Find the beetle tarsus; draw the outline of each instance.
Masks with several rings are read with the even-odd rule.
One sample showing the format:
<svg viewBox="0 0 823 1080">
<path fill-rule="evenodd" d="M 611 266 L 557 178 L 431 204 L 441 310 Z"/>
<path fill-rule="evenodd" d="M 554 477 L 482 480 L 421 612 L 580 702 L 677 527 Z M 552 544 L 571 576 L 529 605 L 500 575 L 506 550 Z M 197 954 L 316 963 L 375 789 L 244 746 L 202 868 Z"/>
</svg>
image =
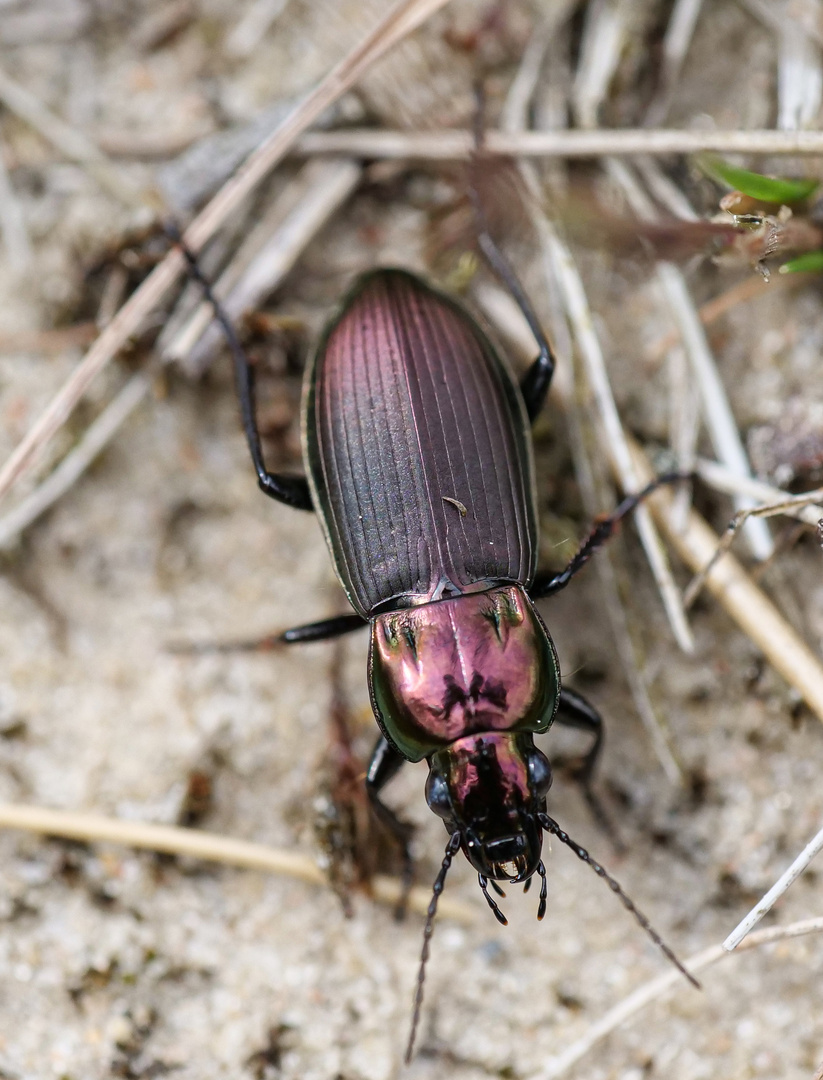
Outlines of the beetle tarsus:
<svg viewBox="0 0 823 1080">
<path fill-rule="evenodd" d="M 537 871 L 541 879 L 541 884 L 537 916 L 537 921 L 542 921 L 545 915 L 547 906 L 547 877 L 545 867 L 542 859 L 538 864 Z"/>
<path fill-rule="evenodd" d="M 634 510 L 650 495 L 663 486 L 676 483 L 693 481 L 695 474 L 690 472 L 674 472 L 659 476 L 639 492 L 626 497 L 618 506 L 613 513 L 596 521 L 592 529 L 566 567 L 558 573 L 538 574 L 529 590 L 529 595 L 532 600 L 544 599 L 563 589 L 586 564 L 589 560 L 616 532 L 621 521 Z"/>
<path fill-rule="evenodd" d="M 508 920 L 502 912 L 494 899 L 490 894 L 488 890 L 489 880 L 483 874 L 478 874 L 478 881 L 484 896 L 495 917 L 501 925 L 508 925 Z"/>
</svg>

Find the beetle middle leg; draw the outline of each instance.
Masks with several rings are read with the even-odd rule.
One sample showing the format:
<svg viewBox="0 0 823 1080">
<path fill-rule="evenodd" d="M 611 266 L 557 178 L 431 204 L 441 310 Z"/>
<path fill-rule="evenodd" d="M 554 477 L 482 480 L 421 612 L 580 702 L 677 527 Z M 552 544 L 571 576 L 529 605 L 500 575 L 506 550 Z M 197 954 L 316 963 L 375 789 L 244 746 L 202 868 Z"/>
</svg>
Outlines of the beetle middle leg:
<svg viewBox="0 0 823 1080">
<path fill-rule="evenodd" d="M 662 486 L 690 480 L 694 478 L 692 473 L 670 473 L 659 476 L 639 492 L 626 497 L 613 513 L 596 521 L 592 529 L 566 567 L 560 572 L 538 573 L 529 591 L 529 595 L 532 600 L 544 599 L 563 589 L 589 560 L 615 533 L 620 522 L 650 495 Z"/>
<path fill-rule="evenodd" d="M 574 769 L 573 777 L 580 785 L 585 799 L 593 816 L 609 837 L 616 848 L 620 851 L 624 847 L 608 814 L 593 789 L 592 784 L 595 770 L 602 750 L 604 734 L 603 720 L 599 712 L 581 695 L 564 687 L 561 691 L 556 722 L 564 726 L 590 733 L 593 737 L 592 745 Z"/>
<path fill-rule="evenodd" d="M 368 624 L 359 614 L 351 613 L 326 619 L 292 628 L 285 631 L 251 639 L 220 642 L 190 643 L 176 643 L 169 646 L 169 651 L 178 654 L 185 654 L 245 652 L 270 652 L 285 645 L 332 640 L 359 629 Z"/>
<path fill-rule="evenodd" d="M 381 790 L 397 773 L 406 760 L 400 753 L 391 746 L 381 733 L 374 748 L 366 775 L 366 790 L 373 808 L 377 817 L 394 838 L 399 847 L 402 861 L 402 894 L 396 911 L 399 917 L 404 913 L 408 895 L 412 885 L 413 873 L 413 864 L 410 843 L 414 830 L 411 824 L 403 820 L 379 798 Z"/>
</svg>

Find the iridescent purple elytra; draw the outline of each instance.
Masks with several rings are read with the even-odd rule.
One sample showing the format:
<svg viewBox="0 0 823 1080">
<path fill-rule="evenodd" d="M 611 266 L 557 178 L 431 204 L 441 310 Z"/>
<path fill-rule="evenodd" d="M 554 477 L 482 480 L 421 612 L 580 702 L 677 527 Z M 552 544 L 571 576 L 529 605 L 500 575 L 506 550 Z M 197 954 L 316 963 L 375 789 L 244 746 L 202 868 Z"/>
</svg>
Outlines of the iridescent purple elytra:
<svg viewBox="0 0 823 1080">
<path fill-rule="evenodd" d="M 531 738 L 551 725 L 560 695 L 560 674 L 552 640 L 525 592 L 535 576 L 537 547 L 534 471 L 526 410 L 516 381 L 478 326 L 457 304 L 405 271 L 380 270 L 361 279 L 327 329 L 306 377 L 303 422 L 305 452 L 312 494 L 339 577 L 354 610 L 371 622 L 370 683 L 375 716 L 390 746 L 406 760 L 429 759 L 428 802 L 450 830 L 460 829 L 463 849 L 482 875 L 521 880 L 533 875 L 540 860 L 541 832 L 532 819 L 544 806 L 551 770 Z"/>
</svg>

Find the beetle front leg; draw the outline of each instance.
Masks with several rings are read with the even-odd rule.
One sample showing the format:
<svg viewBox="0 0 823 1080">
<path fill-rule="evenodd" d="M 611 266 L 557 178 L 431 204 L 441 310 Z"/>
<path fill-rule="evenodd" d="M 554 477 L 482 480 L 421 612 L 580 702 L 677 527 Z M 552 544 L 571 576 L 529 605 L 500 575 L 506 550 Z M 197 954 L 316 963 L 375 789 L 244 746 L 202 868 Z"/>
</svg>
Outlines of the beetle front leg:
<svg viewBox="0 0 823 1080">
<path fill-rule="evenodd" d="M 378 739 L 371 757 L 365 781 L 367 794 L 377 817 L 395 839 L 400 849 L 403 867 L 401 897 L 396 910 L 399 918 L 404 914 L 408 895 L 412 885 L 413 875 L 413 864 L 410 843 L 414 830 L 412 825 L 404 821 L 381 800 L 380 793 L 383 787 L 395 776 L 406 760 L 381 734 Z"/>
<path fill-rule="evenodd" d="M 601 715 L 583 696 L 571 690 L 565 688 L 561 690 L 556 722 L 564 726 L 587 732 L 593 736 L 592 744 L 580 763 L 574 770 L 573 777 L 581 786 L 584 796 L 593 816 L 609 837 L 616 848 L 621 851 L 624 847 L 609 816 L 593 789 L 592 784 L 595 770 L 602 750 L 604 734 L 604 727 Z"/>
</svg>

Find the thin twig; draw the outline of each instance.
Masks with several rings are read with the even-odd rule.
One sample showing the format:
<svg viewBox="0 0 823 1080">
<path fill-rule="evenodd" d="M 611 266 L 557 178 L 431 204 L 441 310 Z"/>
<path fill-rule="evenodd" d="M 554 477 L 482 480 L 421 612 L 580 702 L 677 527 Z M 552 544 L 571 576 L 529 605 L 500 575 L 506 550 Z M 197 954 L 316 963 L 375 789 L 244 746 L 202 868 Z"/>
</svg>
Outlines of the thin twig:
<svg viewBox="0 0 823 1080">
<path fill-rule="evenodd" d="M 821 45 L 811 38 L 806 29 L 792 16 L 792 5 L 786 4 L 782 13 L 778 52 L 778 71 L 777 86 L 778 96 L 777 127 L 782 130 L 793 130 L 804 129 L 816 124 L 823 96 L 823 66 L 821 62 Z"/>
<path fill-rule="evenodd" d="M 758 19 L 771 31 L 776 35 L 781 34 L 783 22 L 786 16 L 786 5 L 779 5 L 770 0 L 737 0 L 742 6 Z M 803 21 L 804 29 L 811 38 L 823 47 L 823 28 L 817 25 L 817 21 L 814 17 L 814 8 L 811 8 L 812 18 Z"/>
<path fill-rule="evenodd" d="M 550 1062 L 546 1069 L 532 1076 L 529 1080 L 556 1080 L 565 1074 L 602 1039 L 650 1005 L 658 1002 L 682 981 L 678 971 L 670 970 L 644 984 L 610 1010 L 578 1039 Z M 823 932 L 823 916 L 795 922 L 786 926 L 759 931 L 750 936 L 736 952 L 802 936 Z M 686 960 L 684 965 L 694 974 L 731 955 L 720 944 L 705 949 Z"/>
<path fill-rule="evenodd" d="M 106 156 L 103 152 L 82 133 L 53 114 L 35 95 L 8 76 L 4 70 L 0 69 L 0 101 L 13 113 L 25 121 L 69 159 L 78 162 L 95 178 L 102 188 L 129 206 L 146 206 L 150 202 L 147 193 L 140 191 Z"/>
<path fill-rule="evenodd" d="M 637 490 L 631 459 L 623 434 L 622 426 L 612 394 L 602 350 L 595 332 L 592 317 L 581 279 L 570 252 L 542 209 L 542 195 L 536 171 L 525 162 L 520 162 L 520 172 L 529 195 L 530 210 L 546 261 L 557 284 L 576 341 L 586 367 L 587 377 L 601 418 L 608 453 L 615 467 L 625 492 Z M 683 651 L 692 652 L 694 643 L 682 604 L 681 598 L 670 571 L 665 552 L 647 511 L 641 506 L 636 510 L 634 520 L 675 637 Z M 518 111 L 510 107 L 505 119 L 512 129 L 522 125 L 526 122 L 525 109 L 522 103 Z M 586 99 L 596 112 L 597 102 L 588 90 Z M 598 11 L 602 5 L 594 5 Z M 589 26 L 595 25 L 590 19 Z"/>
<path fill-rule="evenodd" d="M 572 91 L 572 107 L 580 127 L 586 129 L 597 128 L 599 110 L 606 97 L 620 58 L 627 35 L 625 20 L 625 5 L 616 4 L 609 0 L 593 0 L 587 7 L 579 58 Z"/>
<path fill-rule="evenodd" d="M 723 948 L 730 952 L 737 948 L 755 926 L 774 905 L 823 848 L 823 829 L 821 829 L 778 880 L 723 942 Z"/>
<path fill-rule="evenodd" d="M 306 247 L 355 190 L 361 180 L 362 168 L 358 163 L 344 159 L 319 160 L 309 161 L 268 215 L 268 232 L 263 243 L 255 236 L 255 254 L 250 258 L 242 248 L 235 261 L 244 268 L 239 274 L 234 271 L 234 260 L 216 283 L 215 290 L 218 297 L 225 296 L 224 306 L 228 314 L 235 319 L 256 306 L 282 282 Z M 221 331 L 213 322 L 213 312 L 209 304 L 200 304 L 163 355 L 181 361 L 190 373 L 202 373 L 221 338 Z M 277 229 L 272 231 L 270 222 L 278 220 Z M 284 216 L 284 205 L 288 202 L 291 206 Z M 300 194 L 295 203 L 293 188 Z"/>
<path fill-rule="evenodd" d="M 803 273 L 773 275 L 768 284 L 761 275 L 749 276 L 699 307 L 698 314 L 703 326 L 709 326 L 738 305 L 763 296 L 766 289 L 772 292 L 779 289 L 794 288 L 809 281 L 812 275 Z M 650 362 L 658 362 L 680 338 L 679 332 L 675 330 L 663 335 L 646 350 L 646 355 Z"/>
<path fill-rule="evenodd" d="M 77 481 L 89 467 L 149 392 L 151 383 L 148 376 L 142 372 L 133 376 L 85 432 L 81 440 L 66 456 L 46 480 L 12 510 L 0 519 L 0 550 L 9 549 L 16 543 L 21 533 L 56 503 Z"/>
<path fill-rule="evenodd" d="M 766 596 L 752 581 L 732 554 L 728 555 L 713 568 L 705 585 L 743 630 L 760 649 L 772 665 L 799 694 L 819 719 L 823 720 L 823 668 L 819 660 Z M 685 529 L 678 530 L 673 516 L 673 501 L 671 493 L 662 489 L 649 497 L 648 504 L 661 529 L 687 566 L 696 573 L 709 561 L 719 542 L 719 537 L 695 511 L 690 513 Z M 654 474 L 639 445 L 630 440 L 641 485 L 650 481 Z"/>
<path fill-rule="evenodd" d="M 536 88 L 547 50 L 559 30 L 568 19 L 576 5 L 576 0 L 557 0 L 545 8 L 524 52 L 517 72 L 509 88 L 500 119 L 501 127 L 507 131 L 524 130 L 524 119 L 529 109 Z"/>
<path fill-rule="evenodd" d="M 702 6 L 703 0 L 676 0 L 663 39 L 662 57 L 660 71 L 660 84 L 645 119 L 649 127 L 658 127 L 668 112 Z"/>
<path fill-rule="evenodd" d="M 198 252 L 243 200 L 283 157 L 302 133 L 330 105 L 364 75 L 370 66 L 445 4 L 448 0 L 399 0 L 379 22 L 287 117 L 248 159 L 189 226 L 184 238 L 191 251 Z M 78 367 L 23 439 L 0 472 L 0 499 L 26 473 L 82 397 L 90 384 L 139 326 L 146 315 L 156 307 L 184 270 L 184 257 L 176 247 L 162 261 L 136 291 L 101 334 Z"/>
<path fill-rule="evenodd" d="M 684 603 L 687 608 L 691 606 L 704 585 L 708 575 L 721 557 L 729 550 L 736 534 L 746 521 L 752 518 L 767 518 L 802 508 L 808 509 L 814 507 L 812 512 L 816 515 L 813 523 L 816 527 L 823 513 L 817 504 L 823 497 L 823 488 L 806 493 L 787 497 L 781 502 L 758 507 L 751 507 L 737 513 L 728 526 L 711 558 L 690 583 L 684 593 Z"/>
<path fill-rule="evenodd" d="M 768 129 L 756 130 L 600 129 L 591 130 L 567 130 L 506 132 L 491 130 L 484 136 L 484 150 L 490 154 L 514 157 L 537 157 L 592 158 L 605 156 L 695 154 L 703 152 L 755 155 L 823 156 L 823 131 L 779 131 Z M 412 132 L 353 128 L 334 132 L 313 132 L 303 135 L 295 145 L 295 153 L 302 155 L 342 154 L 354 157 L 452 161 L 470 159 L 474 144 L 470 131 Z"/>
<path fill-rule="evenodd" d="M 235 867 L 286 875 L 314 885 L 328 885 L 328 878 L 312 859 L 299 853 L 193 829 L 121 820 L 100 815 L 62 811 L 21 804 L 0 804 L 0 828 L 11 828 L 88 842 L 107 842 L 227 864 Z M 397 879 L 377 875 L 372 881 L 372 893 L 379 902 L 395 907 L 403 894 L 404 885 Z M 440 909 L 443 914 L 469 924 L 476 918 L 476 910 L 455 900 L 445 898 Z M 413 886 L 408 895 L 408 905 L 414 911 L 425 914 L 430 900 L 429 890 Z"/>
<path fill-rule="evenodd" d="M 780 503 L 784 508 L 782 512 L 814 527 L 823 516 L 823 504 L 813 505 L 806 504 L 803 500 L 815 493 L 808 493 L 797 496 L 759 480 L 740 476 L 731 472 L 718 463 L 700 457 L 696 463 L 696 468 L 702 480 L 710 487 L 718 491 L 734 494 L 740 493 L 755 499 L 761 503 L 774 505 Z M 801 501 L 794 504 L 795 498 Z"/>
</svg>

